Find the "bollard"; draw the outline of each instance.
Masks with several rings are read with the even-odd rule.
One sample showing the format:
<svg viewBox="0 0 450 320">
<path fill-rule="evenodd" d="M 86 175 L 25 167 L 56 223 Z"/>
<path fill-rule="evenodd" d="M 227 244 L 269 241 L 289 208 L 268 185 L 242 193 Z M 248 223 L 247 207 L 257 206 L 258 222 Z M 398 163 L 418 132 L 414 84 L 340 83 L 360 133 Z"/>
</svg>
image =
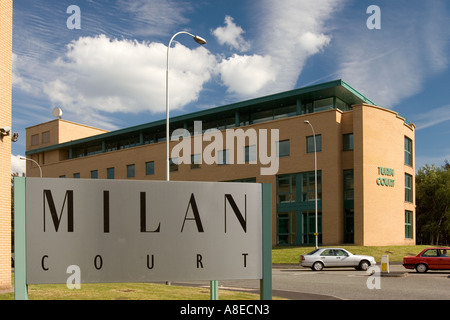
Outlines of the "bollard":
<svg viewBox="0 0 450 320">
<path fill-rule="evenodd" d="M 381 258 L 381 270 L 382 272 L 386 272 L 389 273 L 389 256 L 387 255 L 383 255 Z"/>
</svg>

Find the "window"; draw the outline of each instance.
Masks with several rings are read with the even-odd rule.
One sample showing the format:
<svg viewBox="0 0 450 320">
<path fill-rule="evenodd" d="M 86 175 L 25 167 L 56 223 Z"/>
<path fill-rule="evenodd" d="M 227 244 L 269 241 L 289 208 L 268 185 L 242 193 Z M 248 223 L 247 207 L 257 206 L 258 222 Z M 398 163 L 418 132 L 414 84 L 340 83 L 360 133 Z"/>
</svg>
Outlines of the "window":
<svg viewBox="0 0 450 320">
<path fill-rule="evenodd" d="M 145 163 L 145 169 L 146 175 L 154 175 L 155 170 L 154 165 L 154 161 L 150 161 Z"/>
<path fill-rule="evenodd" d="M 302 244 L 307 245 L 311 245 L 315 243 L 315 237 L 316 239 L 315 232 L 316 232 L 315 227 L 315 211 L 306 211 L 302 213 L 302 236 L 303 234 Z M 322 242 L 322 213 L 318 210 L 317 216 L 318 224 L 317 222 L 318 230 L 318 243 L 321 244 Z"/>
<path fill-rule="evenodd" d="M 91 173 L 91 179 L 98 179 L 98 170 L 92 170 Z"/>
<path fill-rule="evenodd" d="M 107 179 L 114 179 L 115 177 L 115 168 L 113 167 L 109 168 L 107 168 Z"/>
<path fill-rule="evenodd" d="M 286 174 L 288 175 L 283 175 L 277 176 L 277 203 L 285 203 L 296 202 L 296 175 L 294 174 Z"/>
<path fill-rule="evenodd" d="M 225 165 L 230 163 L 229 160 L 229 150 L 219 150 L 218 153 L 218 164 L 221 165 Z"/>
<path fill-rule="evenodd" d="M 290 141 L 288 140 L 285 140 L 277 142 L 277 156 L 280 157 L 285 157 L 290 155 Z"/>
<path fill-rule="evenodd" d="M 314 103 L 314 112 L 318 112 L 333 109 L 334 107 L 333 98 L 324 98 L 326 99 L 315 100 Z"/>
<path fill-rule="evenodd" d="M 405 238 L 410 239 L 414 238 L 413 237 L 412 226 L 413 212 L 411 211 L 405 211 Z"/>
<path fill-rule="evenodd" d="M 343 137 L 343 151 L 349 151 L 353 150 L 353 133 L 349 133 L 351 134 L 344 134 Z"/>
<path fill-rule="evenodd" d="M 439 256 L 439 252 L 438 249 L 430 249 L 426 251 L 420 256 L 425 257 L 437 257 Z"/>
<path fill-rule="evenodd" d="M 314 153 L 314 136 L 310 136 L 306 137 L 307 141 L 306 140 L 307 148 L 307 153 Z M 316 140 L 316 151 L 319 152 L 321 151 L 321 135 L 317 135 L 315 136 Z"/>
<path fill-rule="evenodd" d="M 39 134 L 35 134 L 31 136 L 31 144 L 32 146 L 40 144 L 39 143 Z"/>
<path fill-rule="evenodd" d="M 256 154 L 257 152 L 256 145 L 250 145 L 252 146 L 248 146 L 244 147 L 244 161 L 249 163 L 254 164 L 256 163 Z"/>
<path fill-rule="evenodd" d="M 412 140 L 407 137 L 405 137 L 404 141 L 405 147 L 404 145 L 405 151 L 405 164 L 411 166 L 413 165 L 412 152 Z"/>
<path fill-rule="evenodd" d="M 42 143 L 49 143 L 50 141 L 50 131 L 45 131 L 47 132 L 43 132 L 42 135 Z"/>
<path fill-rule="evenodd" d="M 405 174 L 405 201 L 408 202 L 413 202 L 413 198 L 412 181 L 412 176 L 408 174 Z"/>
<path fill-rule="evenodd" d="M 354 198 L 354 176 L 353 169 L 349 169 L 351 170 L 344 170 L 344 200 L 353 200 Z"/>
<path fill-rule="evenodd" d="M 201 154 L 195 154 L 191 155 L 191 169 L 196 169 L 201 167 L 202 157 L 201 159 Z"/>
<path fill-rule="evenodd" d="M 170 164 L 169 169 L 170 167 L 170 172 L 174 172 L 178 171 L 178 158 L 171 158 L 170 160 Z"/>
<path fill-rule="evenodd" d="M 73 178 L 80 178 L 80 173 L 74 173 L 73 176 Z"/>
<path fill-rule="evenodd" d="M 302 201 L 314 201 L 315 199 L 315 173 L 314 171 L 312 172 L 306 172 L 302 174 Z M 317 171 L 317 189 L 318 197 L 317 195 L 318 200 L 321 200 L 322 193 L 321 192 L 321 171 Z"/>
<path fill-rule="evenodd" d="M 131 165 L 127 165 L 127 178 L 134 178 L 135 176 L 135 165 L 133 164 L 129 164 Z"/>
<path fill-rule="evenodd" d="M 277 245 L 292 245 L 296 244 L 295 234 L 296 218 L 297 216 L 295 211 L 293 212 L 283 212 L 277 214 Z"/>
</svg>

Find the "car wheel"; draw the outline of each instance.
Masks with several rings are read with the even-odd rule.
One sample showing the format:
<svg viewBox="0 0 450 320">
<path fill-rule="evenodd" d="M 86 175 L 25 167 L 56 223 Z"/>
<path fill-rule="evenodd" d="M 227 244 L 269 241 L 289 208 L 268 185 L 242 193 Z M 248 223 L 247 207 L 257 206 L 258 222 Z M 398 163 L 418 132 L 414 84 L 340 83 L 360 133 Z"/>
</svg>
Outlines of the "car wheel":
<svg viewBox="0 0 450 320">
<path fill-rule="evenodd" d="M 428 271 L 428 268 L 426 264 L 421 264 L 423 263 L 416 265 L 415 268 L 418 273 L 424 273 Z"/>
<path fill-rule="evenodd" d="M 370 263 L 366 260 L 362 260 L 359 265 L 358 268 L 359 270 L 366 271 L 369 269 L 370 265 Z"/>
<path fill-rule="evenodd" d="M 315 262 L 312 267 L 312 270 L 316 271 L 320 271 L 323 270 L 324 266 L 323 263 L 319 262 Z"/>
</svg>

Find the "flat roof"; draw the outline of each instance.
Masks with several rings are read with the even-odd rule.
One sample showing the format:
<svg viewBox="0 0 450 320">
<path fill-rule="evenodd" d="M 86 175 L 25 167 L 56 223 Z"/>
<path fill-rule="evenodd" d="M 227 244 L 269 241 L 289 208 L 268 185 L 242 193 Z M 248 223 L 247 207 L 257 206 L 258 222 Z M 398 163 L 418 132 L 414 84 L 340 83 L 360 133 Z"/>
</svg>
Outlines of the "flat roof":
<svg viewBox="0 0 450 320">
<path fill-rule="evenodd" d="M 344 81 L 340 79 L 332 81 L 304 87 L 292 90 L 261 97 L 221 106 L 181 115 L 170 118 L 170 125 L 183 124 L 187 121 L 215 119 L 218 115 L 225 116 L 234 116 L 237 111 L 243 111 L 247 112 L 258 111 L 267 107 L 296 105 L 298 99 L 305 101 L 311 101 L 333 97 L 337 97 L 349 105 L 353 105 L 365 103 L 367 104 L 376 105 L 375 103 L 356 90 Z M 121 129 L 67 142 L 46 147 L 31 150 L 26 152 L 27 155 L 63 148 L 69 148 L 73 146 L 98 140 L 111 139 L 109 138 L 152 129 L 165 128 L 166 124 L 166 118 L 160 120 Z"/>
</svg>

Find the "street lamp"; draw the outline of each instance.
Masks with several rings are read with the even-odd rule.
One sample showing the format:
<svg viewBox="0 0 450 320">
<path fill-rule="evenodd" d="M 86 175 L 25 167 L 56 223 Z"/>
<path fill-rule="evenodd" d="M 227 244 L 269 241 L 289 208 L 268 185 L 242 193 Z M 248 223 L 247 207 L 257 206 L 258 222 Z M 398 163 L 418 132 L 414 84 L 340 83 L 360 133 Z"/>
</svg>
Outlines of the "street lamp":
<svg viewBox="0 0 450 320">
<path fill-rule="evenodd" d="M 170 167 L 169 144 L 170 140 L 169 133 L 169 78 L 168 74 L 169 70 L 169 50 L 172 42 L 175 37 L 180 34 L 186 34 L 192 37 L 194 41 L 201 45 L 206 44 L 206 40 L 201 37 L 192 34 L 184 31 L 182 31 L 173 35 L 171 39 L 167 48 L 167 55 L 166 78 L 166 181 L 170 181 Z"/>
<path fill-rule="evenodd" d="M 314 144 L 314 156 L 315 176 L 315 248 L 318 249 L 318 201 L 317 180 L 317 158 L 316 141 L 315 132 L 313 127 L 311 123 L 307 120 L 305 120 L 304 123 L 310 126 L 312 130 L 313 134 Z"/>
<path fill-rule="evenodd" d="M 24 157 L 18 157 L 22 160 L 26 160 L 34 162 L 38 167 L 40 171 L 40 176 L 42 179 L 42 171 L 41 167 L 38 162 L 33 159 Z"/>
</svg>

